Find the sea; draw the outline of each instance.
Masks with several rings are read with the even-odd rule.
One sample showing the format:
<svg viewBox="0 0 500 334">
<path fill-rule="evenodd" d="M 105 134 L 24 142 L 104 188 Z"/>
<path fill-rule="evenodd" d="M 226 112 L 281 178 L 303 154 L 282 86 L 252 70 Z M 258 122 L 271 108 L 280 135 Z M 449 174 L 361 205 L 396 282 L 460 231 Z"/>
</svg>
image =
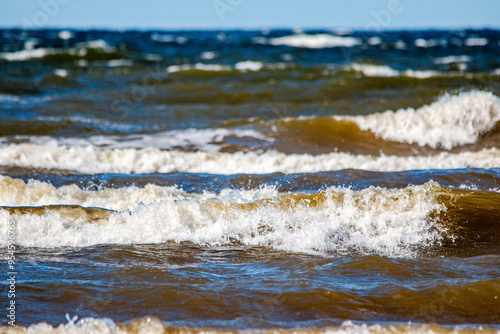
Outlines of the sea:
<svg viewBox="0 0 500 334">
<path fill-rule="evenodd" d="M 275 29 L 198 31 L 49 29 L 43 30 L 1 29 L 0 34 L 0 189 L 1 333 L 455 333 L 500 333 L 500 30 L 484 29 L 376 31 Z"/>
</svg>

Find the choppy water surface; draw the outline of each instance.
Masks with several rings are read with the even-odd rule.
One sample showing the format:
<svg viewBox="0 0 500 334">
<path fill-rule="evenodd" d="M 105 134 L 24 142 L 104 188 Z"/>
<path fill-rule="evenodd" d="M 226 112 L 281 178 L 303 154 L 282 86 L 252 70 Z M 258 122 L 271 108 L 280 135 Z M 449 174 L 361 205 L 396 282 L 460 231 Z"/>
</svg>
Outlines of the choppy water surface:
<svg viewBox="0 0 500 334">
<path fill-rule="evenodd" d="M 57 327 L 60 332 L 197 332 L 201 331 L 404 332 L 500 331 L 500 310 L 500 31 L 491 30 L 360 32 L 323 31 L 136 31 L 0 30 L 0 242 L 3 263 L 8 264 L 9 229 L 15 225 L 17 330 L 43 334 Z M 2 311 L 9 305 L 7 270 L 2 281 Z M 13 330 L 3 313 L 1 332 Z"/>
</svg>

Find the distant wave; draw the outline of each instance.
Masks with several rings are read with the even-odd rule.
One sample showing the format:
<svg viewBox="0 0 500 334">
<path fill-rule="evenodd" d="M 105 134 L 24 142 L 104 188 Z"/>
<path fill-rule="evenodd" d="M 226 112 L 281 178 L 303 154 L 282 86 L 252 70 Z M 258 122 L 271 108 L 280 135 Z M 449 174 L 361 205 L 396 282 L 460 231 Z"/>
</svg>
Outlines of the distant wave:
<svg viewBox="0 0 500 334">
<path fill-rule="evenodd" d="M 272 38 L 268 40 L 268 44 L 277 46 L 282 45 L 295 47 L 310 48 L 320 48 L 343 47 L 352 47 L 358 45 L 362 43 L 360 39 L 353 37 L 336 36 L 327 34 L 318 34 L 314 35 L 300 34 L 295 35 L 287 36 L 276 38 Z"/>
<path fill-rule="evenodd" d="M 246 61 L 239 62 L 232 66 L 216 64 L 208 64 L 200 63 L 192 64 L 172 65 L 167 68 L 167 72 L 172 73 L 186 71 L 216 71 L 214 72 L 235 70 L 242 71 L 260 71 L 264 67 L 263 63 L 255 61 L 248 60 Z"/>
<path fill-rule="evenodd" d="M 71 56 L 81 57 L 85 56 L 88 50 L 92 49 L 96 50 L 100 50 L 107 53 L 115 52 L 117 50 L 115 48 L 109 45 L 106 41 L 101 39 L 97 40 L 91 40 L 86 42 L 82 42 L 75 45 L 75 47 L 67 49 L 43 48 L 32 49 L 15 51 L 16 52 L 8 52 L 0 53 L 0 59 L 4 59 L 10 61 L 25 61 L 33 59 L 42 58 L 49 56 L 67 54 Z"/>
<path fill-rule="evenodd" d="M 364 64 L 354 63 L 347 66 L 346 69 L 353 70 L 357 72 L 361 72 L 364 76 L 371 77 L 393 77 L 404 76 L 423 79 L 441 75 L 441 73 L 436 71 L 429 70 L 423 71 L 413 70 L 409 69 L 404 71 L 399 71 L 392 68 L 386 65 L 380 65 Z"/>
</svg>

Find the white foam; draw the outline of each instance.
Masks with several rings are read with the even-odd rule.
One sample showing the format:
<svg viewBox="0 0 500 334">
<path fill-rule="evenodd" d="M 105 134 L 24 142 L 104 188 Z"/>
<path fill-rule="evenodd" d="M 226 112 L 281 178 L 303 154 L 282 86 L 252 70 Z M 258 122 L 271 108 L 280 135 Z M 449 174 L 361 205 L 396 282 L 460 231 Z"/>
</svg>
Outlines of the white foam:
<svg viewBox="0 0 500 334">
<path fill-rule="evenodd" d="M 452 56 L 441 57 L 435 58 L 431 61 L 436 64 L 444 64 L 461 63 L 468 62 L 472 61 L 472 58 L 469 56 L 463 55 L 459 56 L 455 56 L 451 55 Z"/>
<path fill-rule="evenodd" d="M 172 65 L 167 68 L 167 72 L 170 73 L 193 70 L 206 71 L 230 71 L 235 69 L 239 71 L 260 71 L 264 67 L 263 63 L 255 61 L 248 60 L 246 61 L 242 61 L 235 64 L 234 67 L 226 65 L 214 64 L 208 64 L 200 63 L 192 64 Z"/>
<path fill-rule="evenodd" d="M 172 35 L 164 34 L 152 33 L 150 37 L 152 40 L 160 42 L 172 42 L 175 40 L 173 36 Z"/>
<path fill-rule="evenodd" d="M 401 40 L 398 40 L 395 44 L 395 48 L 398 49 L 407 49 L 407 46 L 405 42 Z"/>
<path fill-rule="evenodd" d="M 154 148 L 100 150 L 93 146 L 79 147 L 69 147 L 54 145 L 12 144 L 0 148 L 0 165 L 77 171 L 83 173 L 155 173 L 184 172 L 226 174 L 249 173 L 303 173 L 347 169 L 358 169 L 378 171 L 395 171 L 421 169 L 483 168 L 494 168 L 500 166 L 500 151 L 496 149 L 484 149 L 478 152 L 465 152 L 454 154 L 443 152 L 434 156 L 390 156 L 352 155 L 348 153 L 332 153 L 319 155 L 299 154 L 287 154 L 271 151 L 263 153 L 247 152 L 236 153 L 164 151 Z"/>
<path fill-rule="evenodd" d="M 48 55 L 55 54 L 56 50 L 49 48 L 37 48 L 39 49 L 19 50 L 21 51 L 0 53 L 0 58 L 10 61 L 23 61 L 36 58 L 42 58 Z"/>
<path fill-rule="evenodd" d="M 325 34 L 308 35 L 306 34 L 298 34 L 296 35 L 286 36 L 282 37 L 269 39 L 269 44 L 274 45 L 284 45 L 296 47 L 311 48 L 345 47 L 351 47 L 362 44 L 358 38 L 350 37 L 344 37 Z"/>
<path fill-rule="evenodd" d="M 399 110 L 395 112 L 391 111 L 363 116 L 335 117 L 341 119 L 348 119 L 355 122 L 364 130 L 368 130 L 385 139 L 409 143 L 416 143 L 422 146 L 443 147 L 448 149 L 457 146 L 476 142 L 480 135 L 492 129 L 500 119 L 500 99 L 491 93 L 479 91 L 474 91 L 457 95 L 446 95 L 430 105 L 415 109 L 411 108 Z"/>
<path fill-rule="evenodd" d="M 133 61 L 128 59 L 113 59 L 115 60 L 110 60 L 106 62 L 106 65 L 109 67 L 124 67 L 131 66 L 133 65 Z"/>
<path fill-rule="evenodd" d="M 218 53 L 214 51 L 206 51 L 202 53 L 201 52 L 200 58 L 206 60 L 210 60 L 214 59 L 218 57 Z"/>
<path fill-rule="evenodd" d="M 442 75 L 442 73 L 435 71 L 429 70 L 421 71 L 408 69 L 403 72 L 402 71 L 402 75 L 409 77 L 410 77 L 421 79 L 426 79 L 431 77 L 440 76 Z"/>
<path fill-rule="evenodd" d="M 187 193 L 174 187 L 161 187 L 153 185 L 147 185 L 143 188 L 131 187 L 116 189 L 107 189 L 96 191 L 89 191 L 80 189 L 76 185 L 64 186 L 57 188 L 47 183 L 33 180 L 26 183 L 19 179 L 15 179 L 8 177 L 0 176 L 0 206 L 34 206 L 57 205 L 77 205 L 87 207 L 96 207 L 119 211 L 131 210 L 137 207 L 139 203 L 148 204 L 163 199 L 169 199 L 173 200 L 181 196 L 185 198 L 190 197 Z"/>
<path fill-rule="evenodd" d="M 24 44 L 24 49 L 26 50 L 30 50 L 36 48 L 34 47 L 40 43 L 40 40 L 37 38 L 31 38 L 27 40 L 26 40 Z"/>
<path fill-rule="evenodd" d="M 363 73 L 364 76 L 371 77 L 389 77 L 404 76 L 417 78 L 422 79 L 440 75 L 440 73 L 435 71 L 418 71 L 409 69 L 402 72 L 394 69 L 386 65 L 381 65 L 363 64 L 353 63 L 346 68 L 351 69 L 355 71 Z"/>
<path fill-rule="evenodd" d="M 81 247 L 99 244 L 128 244 L 176 242 L 190 241 L 199 244 L 224 245 L 236 242 L 251 246 L 262 246 L 286 251 L 312 253 L 336 252 L 345 253 L 354 250 L 369 254 L 373 253 L 386 256 L 414 256 L 417 247 L 426 247 L 441 239 L 443 230 L 430 218 L 431 214 L 444 208 L 437 201 L 438 194 L 446 191 L 433 182 L 420 186 L 411 186 L 404 189 L 392 189 L 370 188 L 358 191 L 342 188 L 330 188 L 317 194 L 282 194 L 270 189 L 243 191 L 229 189 L 216 193 L 206 192 L 202 194 L 173 198 L 158 197 L 157 201 L 146 204 L 141 203 L 131 210 L 113 213 L 97 222 L 90 222 L 80 215 L 62 215 L 56 210 L 49 210 L 42 215 L 32 214 L 11 214 L 5 210 L 0 210 L 0 231 L 6 232 L 10 223 L 14 221 L 16 225 L 16 244 L 27 247 Z M 0 235 L 0 246 L 7 245 L 7 233 Z"/>
<path fill-rule="evenodd" d="M 75 315 L 74 319 L 68 319 L 68 323 L 59 325 L 54 327 L 46 323 L 39 323 L 30 325 L 27 329 L 19 325 L 15 328 L 9 327 L 0 327 L 0 333 L 5 333 L 54 334 L 135 334 L 139 333 L 158 334 L 162 334 L 169 331 L 177 331 L 187 334 L 223 334 L 230 331 L 205 330 L 201 330 L 197 328 L 181 327 L 177 328 L 168 327 L 156 318 L 147 318 L 135 319 L 125 326 L 121 326 L 114 323 L 111 319 L 105 318 L 85 318 L 78 320 Z M 300 331 L 288 331 L 279 329 L 259 330 L 258 333 L 264 334 L 291 333 L 332 334 L 367 334 L 390 333 L 407 333 L 424 334 L 447 333 L 468 333 L 476 331 L 484 331 L 483 326 L 472 326 L 470 327 L 461 325 L 452 327 L 448 326 L 444 327 L 434 324 L 399 324 L 395 323 L 371 324 L 354 323 L 351 321 L 345 321 L 338 327 L 317 328 Z M 492 330 L 485 333 L 495 332 Z"/>
<path fill-rule="evenodd" d="M 380 37 L 372 37 L 370 38 L 369 38 L 367 42 L 369 43 L 367 44 L 374 46 L 372 45 L 377 45 L 382 44 L 382 41 Z"/>
<path fill-rule="evenodd" d="M 422 48 L 428 48 L 438 46 L 446 46 L 448 42 L 447 41 L 446 39 L 430 39 L 426 40 L 426 39 L 419 38 L 414 41 L 415 46 Z"/>
<path fill-rule="evenodd" d="M 74 37 L 74 35 L 71 31 L 65 30 L 58 32 L 58 37 L 61 39 L 66 40 L 70 39 Z"/>
<path fill-rule="evenodd" d="M 55 69 L 54 72 L 55 75 L 58 76 L 63 77 L 67 77 L 68 75 L 68 71 L 64 69 Z"/>
<path fill-rule="evenodd" d="M 206 71 L 228 71 L 232 70 L 232 67 L 223 65 L 215 64 L 209 64 L 197 63 L 193 65 L 191 64 L 176 65 L 172 65 L 167 68 L 167 72 L 170 73 L 193 70 Z"/>
<path fill-rule="evenodd" d="M 263 67 L 264 66 L 263 63 L 255 61 L 247 60 L 249 61 L 244 61 L 236 63 L 235 65 L 235 69 L 242 71 L 260 71 Z"/>
<path fill-rule="evenodd" d="M 472 38 L 467 38 L 465 41 L 465 45 L 468 46 L 483 46 L 487 45 L 489 41 L 488 40 L 487 38 L 471 37 Z"/>
<path fill-rule="evenodd" d="M 84 42 L 78 43 L 76 45 L 76 49 L 100 49 L 107 52 L 111 52 L 115 51 L 115 48 L 109 45 L 106 41 L 102 39 L 97 39 L 99 40 L 92 40 Z"/>
<path fill-rule="evenodd" d="M 42 58 L 50 55 L 54 55 L 63 53 L 67 52 L 74 55 L 84 56 L 88 49 L 100 49 L 106 52 L 111 52 L 115 51 L 115 48 L 109 45 L 106 41 L 101 39 L 97 40 L 93 40 L 79 43 L 76 44 L 74 48 L 66 49 L 40 48 L 34 49 L 30 49 L 11 52 L 0 53 L 0 58 L 10 61 L 24 61 L 32 59 Z"/>
<path fill-rule="evenodd" d="M 391 68 L 387 66 L 363 64 L 360 64 L 354 63 L 350 65 L 350 68 L 358 72 L 364 73 L 363 74 L 363 75 L 371 77 L 388 77 L 399 76 L 400 72 Z"/>
</svg>

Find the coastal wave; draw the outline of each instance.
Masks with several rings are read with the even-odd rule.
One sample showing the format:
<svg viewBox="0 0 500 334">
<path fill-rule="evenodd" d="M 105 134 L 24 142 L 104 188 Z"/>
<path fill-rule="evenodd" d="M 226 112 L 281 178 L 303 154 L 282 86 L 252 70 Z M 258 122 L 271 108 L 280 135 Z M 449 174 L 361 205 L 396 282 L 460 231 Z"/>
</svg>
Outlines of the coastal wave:
<svg viewBox="0 0 500 334">
<path fill-rule="evenodd" d="M 125 324 L 117 324 L 108 318 L 94 318 L 90 317 L 79 319 L 76 317 L 68 318 L 68 322 L 57 326 L 52 326 L 46 323 L 39 323 L 26 327 L 18 326 L 14 328 L 6 327 L 0 327 L 0 333 L 14 333 L 51 334 L 55 333 L 62 334 L 83 334 L 87 333 L 104 334 L 129 334 L 148 333 L 152 334 L 175 333 L 181 332 L 187 334 L 200 334 L 204 333 L 215 334 L 224 334 L 233 333 L 234 331 L 205 328 L 176 327 L 161 321 L 157 318 L 153 317 L 147 317 L 133 320 Z M 301 328 L 291 331 L 283 329 L 269 329 L 265 330 L 261 329 L 254 332 L 263 334 L 293 333 L 298 334 L 374 334 L 387 332 L 396 334 L 403 333 L 428 334 L 437 333 L 468 333 L 476 331 L 487 334 L 499 333 L 496 329 L 485 326 L 442 326 L 435 324 L 416 325 L 412 324 L 373 324 L 355 323 L 351 321 L 344 321 L 339 327 L 315 328 Z M 253 333 L 253 331 L 247 330 L 244 333 Z"/>
<path fill-rule="evenodd" d="M 445 208 L 437 199 L 450 191 L 433 182 L 399 189 L 369 188 L 357 191 L 334 187 L 315 193 L 280 193 L 269 187 L 252 190 L 225 189 L 219 193 L 186 194 L 179 190 L 151 186 L 147 189 L 128 188 L 122 189 L 108 189 L 105 193 L 84 191 L 79 201 L 75 195 L 78 191 L 70 187 L 55 189 L 49 184 L 21 185 L 22 181 L 10 181 L 10 194 L 16 194 L 16 187 L 20 189 L 16 196 L 2 199 L 4 203 L 17 202 L 18 206 L 2 206 L 0 210 L 1 230 L 6 232 L 11 221 L 16 223 L 16 241 L 18 245 L 28 247 L 80 247 L 101 244 L 134 244 L 190 241 L 199 244 L 217 245 L 240 244 L 251 246 L 260 246 L 292 252 L 340 254 L 354 252 L 401 257 L 414 256 L 418 250 L 439 243 L 447 229 L 431 217 Z M 136 192 L 135 199 L 139 200 L 143 193 L 148 200 L 156 190 L 156 200 L 147 203 L 139 202 L 130 210 L 114 211 L 104 208 L 86 207 L 79 205 L 93 203 L 115 207 L 114 198 Z M 38 195 L 47 192 L 45 203 L 57 202 L 61 197 L 72 197 L 74 206 L 64 205 L 23 206 L 23 196 L 27 196 L 26 204 L 33 202 L 33 188 L 38 188 Z M 0 246 L 7 246 L 7 233 L 1 233 Z M 130 199 L 122 207 L 131 206 Z"/>
<path fill-rule="evenodd" d="M 257 174 L 281 172 L 287 173 L 314 172 L 345 169 L 350 168 L 377 171 L 396 171 L 422 169 L 449 169 L 473 167 L 478 168 L 493 168 L 500 166 L 500 151 L 495 148 L 472 152 L 451 153 L 445 152 L 431 156 L 388 156 L 356 155 L 338 152 L 317 155 L 305 154 L 286 154 L 274 151 L 267 151 L 263 153 L 250 152 L 242 153 L 165 151 L 154 148 L 100 150 L 92 146 L 80 147 L 48 146 L 29 144 L 11 144 L 0 149 L 0 165 L 55 170 L 69 170 L 84 173 L 124 173 L 129 174 L 158 172 L 162 173 L 179 172 L 229 174 L 248 173 Z"/>
<path fill-rule="evenodd" d="M 390 111 L 362 116 L 336 117 L 338 119 L 345 119 L 354 121 L 362 130 L 369 130 L 384 139 L 408 143 L 415 143 L 421 146 L 427 145 L 434 148 L 439 147 L 450 149 L 456 146 L 477 142 L 479 136 L 494 128 L 496 124 L 500 119 L 500 99 L 492 93 L 480 91 L 473 91 L 456 95 L 445 95 L 435 102 L 417 109 L 409 108 L 396 111 Z"/>
</svg>

